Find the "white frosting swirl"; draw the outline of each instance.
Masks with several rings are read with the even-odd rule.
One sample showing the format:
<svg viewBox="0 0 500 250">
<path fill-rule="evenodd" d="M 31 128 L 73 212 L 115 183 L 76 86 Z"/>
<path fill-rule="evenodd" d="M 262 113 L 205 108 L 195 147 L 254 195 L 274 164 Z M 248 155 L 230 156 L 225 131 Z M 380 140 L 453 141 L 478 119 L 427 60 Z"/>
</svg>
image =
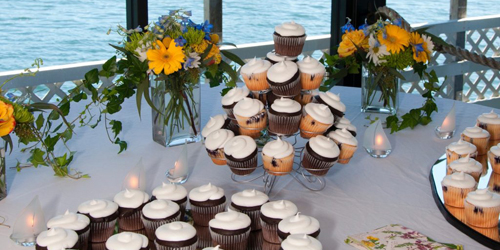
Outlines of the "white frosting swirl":
<svg viewBox="0 0 500 250">
<path fill-rule="evenodd" d="M 356 132 L 357 130 L 357 128 L 352 124 L 351 124 L 350 120 L 344 117 L 340 118 L 341 119 L 336 120 L 335 125 L 338 129 L 346 128 L 347 130 Z"/>
<path fill-rule="evenodd" d="M 472 188 L 476 186 L 476 182 L 474 178 L 470 175 L 463 172 L 456 172 L 450 175 L 446 175 L 441 182 L 442 186 L 450 186 L 460 188 Z"/>
<path fill-rule="evenodd" d="M 226 122 L 227 116 L 226 114 L 221 114 L 211 117 L 205 126 L 202 130 L 202 136 L 205 138 L 212 132 L 222 128 Z"/>
<path fill-rule="evenodd" d="M 483 167 L 481 163 L 469 157 L 469 154 L 468 156 L 456 160 L 450 163 L 449 166 L 453 171 L 454 172 L 463 172 L 467 173 L 482 172 Z"/>
<path fill-rule="evenodd" d="M 277 201 L 273 201 L 266 203 L 261 206 L 261 213 L 265 216 L 270 218 L 279 219 L 283 219 L 290 216 L 295 215 L 298 211 L 298 209 L 296 205 L 290 201 L 286 200 L 281 200 Z"/>
<path fill-rule="evenodd" d="M 238 212 L 234 211 L 230 211 L 226 212 L 222 212 L 215 215 L 215 218 L 209 221 L 209 227 L 214 228 L 226 230 L 234 230 L 243 229 L 249 227 L 251 223 L 251 220 L 249 216 L 243 213 Z"/>
<path fill-rule="evenodd" d="M 241 67 L 240 73 L 249 76 L 254 73 L 258 74 L 264 72 L 269 69 L 272 65 L 269 61 L 254 57 L 254 58 Z"/>
<path fill-rule="evenodd" d="M 58 215 L 51 219 L 47 222 L 47 227 L 50 228 L 61 227 L 59 228 L 70 229 L 76 231 L 82 230 L 83 229 L 87 227 L 90 223 L 90 219 L 86 216 L 82 214 L 72 213 L 67 210 L 63 215 Z"/>
<path fill-rule="evenodd" d="M 162 185 L 158 187 L 153 190 L 152 195 L 156 197 L 157 199 L 166 200 L 178 201 L 183 199 L 188 196 L 187 195 L 187 190 L 182 186 L 171 183 L 167 184 L 166 183 L 162 183 Z"/>
<path fill-rule="evenodd" d="M 297 64 L 291 61 L 283 61 L 278 63 L 277 63 L 270 67 L 267 74 L 267 78 L 271 81 L 277 83 L 281 83 L 291 79 L 298 71 L 298 67 Z"/>
<path fill-rule="evenodd" d="M 147 247 L 149 242 L 147 237 L 141 234 L 134 233 L 128 232 L 124 232 L 113 235 L 108 239 L 105 244 L 108 250 L 139 250 Z"/>
<path fill-rule="evenodd" d="M 251 117 L 256 115 L 264 109 L 264 105 L 263 104 L 260 100 L 251 98 L 245 97 L 235 105 L 233 110 L 234 114 L 239 116 L 246 117 Z"/>
<path fill-rule="evenodd" d="M 179 211 L 180 210 L 180 206 L 176 203 L 173 202 L 169 200 L 155 200 L 143 206 L 142 212 L 144 216 L 150 219 L 164 219 L 173 215 Z"/>
<path fill-rule="evenodd" d="M 208 247 L 201 249 L 204 250 L 224 250 L 220 248 L 220 245 L 218 245 L 214 247 Z"/>
<path fill-rule="evenodd" d="M 90 200 L 83 203 L 78 206 L 78 212 L 85 214 L 89 214 L 91 217 L 96 218 L 101 218 L 109 216 L 116 212 L 118 209 L 118 204 L 108 200 L 101 200 L 97 199 L 99 200 Z"/>
<path fill-rule="evenodd" d="M 274 141 L 270 141 L 266 143 L 262 150 L 262 154 L 271 157 L 278 159 L 284 158 L 294 153 L 294 148 L 289 142 L 281 140 L 279 137 Z"/>
<path fill-rule="evenodd" d="M 241 88 L 235 87 L 227 92 L 221 99 L 221 101 L 222 105 L 227 106 L 231 105 L 237 102 L 238 102 L 249 95 L 249 90 L 246 88 Z"/>
<path fill-rule="evenodd" d="M 334 120 L 333 114 L 332 114 L 330 110 L 327 106 L 323 104 L 313 103 L 308 103 L 304 108 L 305 112 L 310 115 L 313 119 L 318 121 L 324 124 L 333 124 Z"/>
<path fill-rule="evenodd" d="M 320 98 L 329 106 L 343 113 L 346 111 L 346 107 L 345 104 L 342 103 L 340 99 L 340 96 L 330 92 L 320 92 L 319 95 Z"/>
<path fill-rule="evenodd" d="M 78 240 L 78 236 L 76 232 L 72 230 L 68 229 L 59 228 L 51 228 L 50 230 L 44 231 L 39 234 L 36 239 L 36 244 L 40 246 L 45 247 L 49 250 L 54 250 L 69 249 L 74 247 Z"/>
<path fill-rule="evenodd" d="M 127 189 L 120 192 L 114 196 L 114 202 L 118 204 L 120 207 L 125 208 L 136 208 L 147 202 L 148 202 L 149 198 L 150 198 L 148 194 L 140 190 L 132 189 L 131 190 Z"/>
<path fill-rule="evenodd" d="M 349 145 L 356 146 L 358 145 L 358 141 L 357 140 L 346 128 L 341 128 L 343 129 L 336 129 L 335 131 L 331 131 L 328 135 L 328 137 L 337 141 L 344 144 L 344 143 Z"/>
<path fill-rule="evenodd" d="M 477 151 L 477 150 L 476 146 L 468 142 L 464 141 L 461 138 L 458 142 L 454 142 L 449 145 L 448 145 L 446 149 L 452 152 L 454 152 L 461 155 L 466 154 L 472 154 Z"/>
<path fill-rule="evenodd" d="M 158 239 L 165 241 L 169 241 L 173 242 L 189 240 L 196 236 L 197 233 L 195 228 L 191 225 L 185 222 L 174 222 L 163 225 L 156 229 L 155 234 Z"/>
<path fill-rule="evenodd" d="M 306 56 L 302 61 L 298 61 L 297 64 L 300 72 L 312 75 L 323 74 L 325 74 L 326 70 L 323 64 L 319 63 L 319 61 L 314 58 L 310 57 L 312 56 Z"/>
<path fill-rule="evenodd" d="M 269 199 L 269 197 L 264 193 L 260 191 L 258 191 L 254 189 L 247 189 L 240 192 L 233 194 L 231 198 L 231 202 L 238 206 L 247 207 L 253 207 L 260 206 L 266 203 Z"/>
<path fill-rule="evenodd" d="M 283 56 L 275 53 L 275 51 L 270 51 L 272 52 L 268 52 L 266 55 L 267 58 L 275 62 L 288 61 L 293 61 L 297 59 L 297 57 L 295 56 Z"/>
<path fill-rule="evenodd" d="M 475 191 L 471 192 L 469 192 L 466 198 L 466 201 L 473 205 L 483 207 L 499 207 L 500 205 L 500 195 L 499 195 L 495 193 L 491 192 L 486 188 L 487 189 L 479 189 Z"/>
<path fill-rule="evenodd" d="M 223 189 L 209 183 L 209 184 L 205 185 L 192 189 L 189 193 L 189 199 L 200 202 L 204 201 L 213 200 L 217 200 L 223 197 L 224 195 L 224 191 Z"/>
<path fill-rule="evenodd" d="M 498 144 L 490 148 L 491 153 L 492 153 L 497 156 L 500 156 L 500 143 L 498 143 Z"/>
<path fill-rule="evenodd" d="M 231 156 L 235 158 L 240 159 L 247 157 L 255 151 L 257 147 L 257 145 L 254 139 L 248 136 L 244 135 L 240 135 L 232 138 L 228 141 L 226 143 L 224 147 L 224 153 L 229 156 Z"/>
<path fill-rule="evenodd" d="M 271 106 L 271 109 L 277 112 L 286 113 L 294 113 L 299 111 L 303 108 L 302 107 L 299 102 L 295 101 L 295 100 L 282 97 L 280 99 L 276 99 Z"/>
<path fill-rule="evenodd" d="M 286 238 L 281 244 L 281 248 L 284 250 L 305 250 L 303 249 L 312 250 L 322 250 L 322 244 L 316 239 L 312 237 L 305 234 L 301 235 L 302 234 L 294 234 L 296 235 L 291 235 Z"/>
<path fill-rule="evenodd" d="M 303 215 L 297 213 L 296 215 L 288 217 L 284 219 L 278 224 L 278 228 L 281 232 L 293 234 L 312 234 L 320 229 L 320 224 L 318 220 L 312 217 Z"/>
<path fill-rule="evenodd" d="M 292 22 L 285 22 L 280 25 L 276 26 L 275 27 L 275 32 L 282 36 L 301 36 L 305 34 L 305 30 L 303 26 L 294 22 L 295 21 L 290 21 Z"/>
<path fill-rule="evenodd" d="M 492 109 L 490 113 L 484 113 L 478 117 L 478 121 L 482 123 L 491 124 L 500 124 L 500 118 Z"/>
<path fill-rule="evenodd" d="M 310 139 L 308 143 L 311 148 L 313 151 L 321 156 L 328 158 L 334 158 L 339 156 L 340 152 L 338 145 L 332 140 L 322 135 L 318 135 Z"/>
<path fill-rule="evenodd" d="M 219 129 L 209 134 L 205 141 L 205 147 L 210 150 L 215 150 L 220 148 L 224 148 L 224 147 L 227 142 L 228 141 L 235 136 L 233 131 L 225 129 L 224 129 Z"/>
<path fill-rule="evenodd" d="M 489 132 L 488 131 L 476 126 L 474 127 L 468 127 L 461 133 L 471 138 L 486 138 L 490 136 Z"/>
</svg>

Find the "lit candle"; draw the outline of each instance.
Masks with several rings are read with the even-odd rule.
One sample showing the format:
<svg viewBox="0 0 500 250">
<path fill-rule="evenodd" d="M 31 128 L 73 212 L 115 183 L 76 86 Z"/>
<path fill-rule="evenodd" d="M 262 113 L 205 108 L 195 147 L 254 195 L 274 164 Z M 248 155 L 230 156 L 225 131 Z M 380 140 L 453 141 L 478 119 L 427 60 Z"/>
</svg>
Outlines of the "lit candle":
<svg viewBox="0 0 500 250">
<path fill-rule="evenodd" d="M 133 168 L 132 168 L 126 176 L 123 182 L 123 189 L 134 189 L 138 190 L 145 191 L 146 187 L 145 172 L 142 161 L 142 158 L 137 165 Z"/>
<path fill-rule="evenodd" d="M 389 155 L 392 150 L 391 144 L 386 135 L 381 124 L 380 120 L 378 120 L 372 124 L 366 129 L 364 137 L 363 145 L 365 149 L 372 157 L 379 158 L 383 158 Z"/>
<path fill-rule="evenodd" d="M 15 243 L 24 246 L 34 246 L 36 242 L 36 238 L 42 231 L 46 230 L 44 214 L 37 196 L 36 196 L 21 213 L 18 218 L 13 228 L 13 231 L 10 237 Z"/>
<path fill-rule="evenodd" d="M 174 167 L 167 171 L 166 176 L 167 174 L 167 179 L 172 183 L 181 183 L 181 184 L 187 181 L 188 177 L 192 171 L 193 168 L 189 166 L 188 161 L 187 143 L 186 143 L 181 147 L 183 147 L 178 159 L 174 164 Z"/>
<path fill-rule="evenodd" d="M 455 131 L 456 116 L 455 105 L 454 103 L 451 109 L 443 121 L 440 127 L 437 127 L 435 131 L 437 137 L 441 139 L 448 139 L 452 138 Z"/>
</svg>

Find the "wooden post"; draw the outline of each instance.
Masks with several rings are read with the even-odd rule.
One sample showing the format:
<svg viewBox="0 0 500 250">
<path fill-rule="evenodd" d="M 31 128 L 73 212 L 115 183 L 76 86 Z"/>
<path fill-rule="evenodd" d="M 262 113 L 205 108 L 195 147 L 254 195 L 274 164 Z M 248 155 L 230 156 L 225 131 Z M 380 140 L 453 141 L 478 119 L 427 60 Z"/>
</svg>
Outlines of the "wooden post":
<svg viewBox="0 0 500 250">
<path fill-rule="evenodd" d="M 136 26 L 140 26 L 142 28 L 143 28 L 148 25 L 148 1 L 146 0 L 126 0 L 126 13 L 127 29 L 134 29 L 138 27 Z"/>
<path fill-rule="evenodd" d="M 465 18 L 467 14 L 467 0 L 450 0 L 450 20 L 453 20 Z M 456 75 L 454 78 L 454 88 L 453 99 L 463 101 L 463 92 L 464 78 L 463 74 L 461 75 Z M 455 44 L 457 47 L 464 48 L 465 46 L 466 36 L 465 32 L 458 32 L 456 35 L 456 39 Z"/>
<path fill-rule="evenodd" d="M 223 16 L 222 1 L 224 0 L 204 0 L 204 19 L 209 21 L 213 26 L 212 33 L 216 34 L 220 37 L 220 41 L 222 41 L 223 36 Z"/>
</svg>

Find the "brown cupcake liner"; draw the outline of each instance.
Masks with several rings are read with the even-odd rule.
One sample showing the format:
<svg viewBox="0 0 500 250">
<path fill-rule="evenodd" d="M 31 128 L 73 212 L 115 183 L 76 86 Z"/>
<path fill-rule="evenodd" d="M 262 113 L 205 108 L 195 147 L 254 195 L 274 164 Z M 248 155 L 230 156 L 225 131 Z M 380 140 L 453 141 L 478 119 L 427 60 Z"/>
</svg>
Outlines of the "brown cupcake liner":
<svg viewBox="0 0 500 250">
<path fill-rule="evenodd" d="M 477 147 L 478 155 L 485 155 L 489 149 L 487 148 L 489 139 L 490 138 L 489 136 L 485 138 L 472 138 L 467 136 L 463 134 L 461 134 L 462 141 L 463 140 L 469 142 L 473 144 Z"/>
<path fill-rule="evenodd" d="M 91 250 L 107 250 L 106 245 L 105 247 L 105 242 L 100 242 L 98 243 L 89 243 L 89 245 L 88 249 Z"/>
<path fill-rule="evenodd" d="M 245 250 L 268 250 L 265 248 L 263 248 L 263 241 L 264 243 L 262 232 L 261 230 L 256 230 L 258 231 L 251 231 L 249 236 L 247 249 Z"/>
<path fill-rule="evenodd" d="M 155 245 L 157 250 L 195 250 L 197 249 L 198 241 L 197 241 L 193 244 L 189 246 L 181 247 L 174 247 L 164 246 L 155 241 Z"/>
<path fill-rule="evenodd" d="M 257 154 L 255 154 L 255 156 L 245 161 L 240 161 L 232 160 L 228 158 L 226 159 L 227 163 L 227 164 L 232 172 L 237 175 L 246 175 L 250 174 L 256 170 L 257 166 Z"/>
<path fill-rule="evenodd" d="M 254 73 L 249 76 L 243 73 L 241 73 L 242 76 L 245 83 L 247 87 L 250 91 L 259 91 L 269 89 L 269 84 L 267 81 L 267 69 L 266 71 L 259 73 Z"/>
<path fill-rule="evenodd" d="M 235 115 L 239 126 L 246 129 L 264 129 L 267 125 L 267 113 L 266 109 L 262 109 L 258 114 L 251 117 L 245 117 L 237 115 Z"/>
<path fill-rule="evenodd" d="M 142 215 L 142 219 L 145 229 L 146 235 L 150 241 L 154 241 L 155 237 L 155 233 L 156 229 L 165 224 L 172 223 L 170 222 L 180 221 L 181 217 L 179 212 L 179 214 L 173 218 L 169 219 L 165 219 L 161 220 L 162 219 L 155 220 L 157 219 L 153 220 L 148 219 L 143 216 Z"/>
<path fill-rule="evenodd" d="M 265 222 L 265 221 L 260 218 L 262 229 L 262 235 L 264 240 L 270 243 L 276 244 L 280 244 L 280 239 L 277 232 L 279 222 L 275 224 Z"/>
<path fill-rule="evenodd" d="M 231 235 L 225 235 L 215 232 L 209 227 L 210 232 L 213 243 L 213 245 L 220 245 L 220 248 L 226 250 L 245 250 L 247 249 L 248 241 L 250 233 L 250 229 L 248 229 L 245 233 L 241 234 Z"/>
<path fill-rule="evenodd" d="M 249 136 L 254 139 L 256 139 L 260 138 L 262 129 L 249 129 L 241 127 L 239 127 L 239 134 L 241 135 L 245 135 Z"/>
<path fill-rule="evenodd" d="M 304 151 L 304 155 L 302 161 L 302 167 L 310 173 L 314 175 L 321 176 L 326 175 L 331 167 L 337 162 L 337 160 L 333 161 L 324 161 L 324 159 L 318 159 L 316 158 L 308 152 L 307 147 Z"/>
<path fill-rule="evenodd" d="M 268 129 L 271 133 L 285 135 L 292 135 L 298 131 L 300 126 L 301 114 L 294 116 L 290 116 L 276 115 L 269 112 L 269 125 Z"/>
<path fill-rule="evenodd" d="M 470 158 L 476 159 L 478 155 L 477 152 L 477 151 L 471 154 L 457 154 L 456 152 L 452 152 L 447 149 L 446 152 L 447 161 L 447 165 L 448 165 L 452 162 L 461 158 L 465 158 L 468 155 L 470 155 Z"/>
<path fill-rule="evenodd" d="M 273 36 L 275 52 L 283 56 L 297 56 L 301 54 L 307 36 L 305 35 L 298 37 L 289 37 L 277 35 L 276 32 Z"/>
<path fill-rule="evenodd" d="M 482 172 L 482 168 L 481 171 L 477 172 L 466 172 L 466 174 L 468 174 L 472 176 L 476 182 L 479 182 L 479 180 L 481 176 L 483 171 Z M 448 164 L 447 171 L 447 175 L 450 175 L 456 172 L 461 172 L 459 171 L 453 171 L 449 166 Z"/>
<path fill-rule="evenodd" d="M 486 228 L 474 227 L 476 226 L 469 225 L 469 227 L 478 232 L 489 238 L 490 238 L 496 241 L 500 241 L 499 234 L 499 229 L 498 227 Z"/>
<path fill-rule="evenodd" d="M 270 87 L 274 95 L 281 97 L 294 97 L 300 94 L 302 87 L 301 89 L 300 79 L 300 75 L 299 73 L 299 77 L 291 82 L 287 84 L 276 84 L 270 83 Z"/>
<path fill-rule="evenodd" d="M 301 72 L 301 74 L 300 81 L 302 90 L 311 90 L 318 89 L 323 81 L 324 77 L 325 74 L 310 74 Z"/>
<path fill-rule="evenodd" d="M 339 146 L 340 152 L 339 156 L 338 163 L 343 164 L 347 164 L 353 156 L 358 147 L 356 146 L 351 145 L 347 144 L 343 144 L 338 141 L 334 139 L 332 140 Z"/>
<path fill-rule="evenodd" d="M 263 240 L 262 247 L 261 249 L 264 250 L 284 250 L 281 247 L 281 243 L 275 244 L 277 243 L 272 243 L 268 242 L 265 240 Z"/>
<path fill-rule="evenodd" d="M 213 245 L 212 239 L 210 233 L 209 227 L 204 226 L 200 226 L 195 224 L 194 226 L 197 232 L 198 240 L 198 245 L 197 247 L 202 249 L 208 247 L 212 247 Z"/>
<path fill-rule="evenodd" d="M 480 208 L 482 207 L 477 207 L 466 201 L 465 200 L 464 204 L 466 223 L 473 226 L 483 228 L 487 228 L 498 227 L 498 222 L 500 211 L 500 207 L 492 207 L 486 208 L 488 207 Z"/>
<path fill-rule="evenodd" d="M 490 178 L 488 184 L 488 189 L 492 192 L 496 192 L 494 193 L 500 194 L 500 174 L 493 172 L 490 176 Z"/>
<path fill-rule="evenodd" d="M 488 151 L 487 156 L 488 154 L 488 159 L 494 173 L 500 174 L 500 156 L 497 156 L 492 153 L 490 152 L 492 151 Z"/>
<path fill-rule="evenodd" d="M 224 201 L 224 203 L 214 206 L 210 206 L 206 207 L 202 206 L 198 206 L 191 204 L 191 211 L 193 219 L 195 224 L 201 226 L 208 226 L 210 220 L 214 218 L 216 214 L 224 211 L 226 203 Z"/>
<path fill-rule="evenodd" d="M 126 208 L 125 209 L 129 211 L 124 212 L 120 211 L 124 208 L 119 208 L 120 213 L 119 217 L 118 218 L 118 228 L 124 231 L 135 231 L 139 230 L 144 229 L 144 225 L 142 221 L 142 208 L 144 204 L 139 207 L 140 208 L 132 209 L 136 211 L 134 211 L 130 212 L 130 209 Z"/>
<path fill-rule="evenodd" d="M 281 176 L 289 174 L 293 169 L 294 157 L 295 156 L 294 152 L 288 156 L 283 158 L 277 159 L 273 157 L 267 156 L 266 155 L 262 153 L 262 156 L 264 168 L 270 175 Z"/>
<path fill-rule="evenodd" d="M 251 231 L 261 230 L 260 217 L 260 211 L 259 209 L 250 211 L 251 210 L 243 210 L 236 208 L 230 204 L 229 207 L 231 210 L 243 213 L 249 216 L 251 220 Z"/>
<path fill-rule="evenodd" d="M 90 223 L 90 227 L 89 242 L 95 243 L 99 243 L 106 242 L 108 238 L 112 236 L 115 228 L 115 226 L 117 219 L 107 222 L 92 222 Z"/>
<path fill-rule="evenodd" d="M 464 200 L 467 196 L 468 193 L 473 191 L 477 189 L 476 188 L 475 186 L 471 188 L 461 188 L 450 186 L 443 186 L 442 189 L 443 189 L 443 193 L 444 203 L 449 206 L 461 208 L 465 207 L 464 206 Z"/>
<path fill-rule="evenodd" d="M 86 231 L 78 235 L 78 240 L 77 245 L 81 246 L 80 247 L 80 250 L 87 250 L 88 248 L 89 242 L 90 230 L 90 226 Z"/>
<path fill-rule="evenodd" d="M 483 123 L 478 120 L 477 119 L 476 124 L 477 126 L 488 131 L 490 135 L 490 140 L 496 141 L 494 140 L 500 140 L 500 124 L 491 124 Z"/>
<path fill-rule="evenodd" d="M 303 130 L 306 135 L 308 131 L 309 132 L 323 134 L 328 128 L 332 126 L 332 124 L 328 124 L 322 123 L 313 119 L 311 115 L 307 114 L 306 115 L 305 108 L 300 123 L 301 137 L 303 132 L 302 132 Z"/>
<path fill-rule="evenodd" d="M 445 204 L 445 208 L 456 218 L 462 222 L 465 223 L 465 210 L 462 205 L 462 207 L 456 207 L 450 206 Z"/>
</svg>

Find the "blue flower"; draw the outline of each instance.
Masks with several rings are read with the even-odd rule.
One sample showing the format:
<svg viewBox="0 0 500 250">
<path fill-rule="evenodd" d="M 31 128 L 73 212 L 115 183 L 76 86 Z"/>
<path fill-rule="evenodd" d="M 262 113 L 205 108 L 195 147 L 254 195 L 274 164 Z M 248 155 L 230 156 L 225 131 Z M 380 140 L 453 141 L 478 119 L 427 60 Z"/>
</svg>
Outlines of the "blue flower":
<svg viewBox="0 0 500 250">
<path fill-rule="evenodd" d="M 419 52 L 424 52 L 423 43 L 418 43 L 420 44 L 413 44 L 414 48 L 415 46 L 416 51 L 416 55 L 417 57 L 419 56 Z"/>
<path fill-rule="evenodd" d="M 208 22 L 208 20 L 204 20 L 206 21 L 200 25 L 202 25 L 202 28 L 201 29 L 206 33 L 210 33 L 212 28 L 213 28 L 213 25 Z"/>
<path fill-rule="evenodd" d="M 188 22 L 188 26 L 190 27 L 194 27 L 195 28 L 197 26 L 193 21 L 189 19 Z"/>
<path fill-rule="evenodd" d="M 181 36 L 178 37 L 178 38 L 174 40 L 176 44 L 176 46 L 180 47 L 184 46 L 187 41 Z"/>
<path fill-rule="evenodd" d="M 355 29 L 353 25 L 351 24 L 351 20 L 350 18 L 346 18 L 348 19 L 347 23 L 343 26 L 341 27 L 341 31 L 342 33 L 346 33 L 350 31 L 354 31 Z"/>
<path fill-rule="evenodd" d="M 397 26 L 402 27 L 402 18 L 397 18 L 397 19 L 393 21 L 393 24 Z"/>
</svg>

